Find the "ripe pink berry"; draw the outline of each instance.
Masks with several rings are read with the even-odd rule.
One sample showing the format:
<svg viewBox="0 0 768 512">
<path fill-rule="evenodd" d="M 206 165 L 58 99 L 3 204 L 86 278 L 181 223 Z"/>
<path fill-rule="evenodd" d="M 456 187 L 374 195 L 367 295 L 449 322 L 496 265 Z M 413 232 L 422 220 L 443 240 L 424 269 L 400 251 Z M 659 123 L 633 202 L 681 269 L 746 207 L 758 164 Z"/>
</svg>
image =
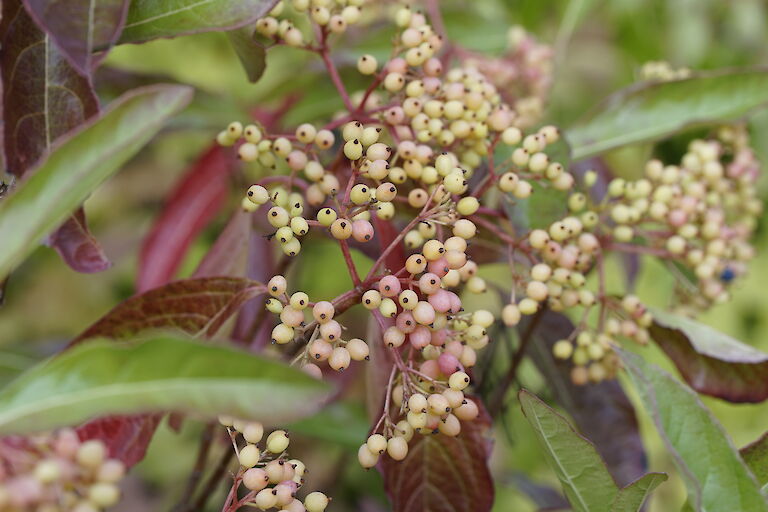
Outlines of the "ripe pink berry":
<svg viewBox="0 0 768 512">
<path fill-rule="evenodd" d="M 417 349 L 421 349 L 429 345 L 432 337 L 432 334 L 428 327 L 422 326 L 420 325 L 410 333 L 409 337 L 409 341 L 413 347 Z"/>
<path fill-rule="evenodd" d="M 437 361 L 441 372 L 445 375 L 449 376 L 454 373 L 458 371 L 462 371 L 463 369 L 458 359 L 454 355 L 447 353 L 443 353 L 438 357 Z"/>
<path fill-rule="evenodd" d="M 382 278 L 379 282 L 379 290 L 382 295 L 386 297 L 394 297 L 398 295 L 401 291 L 401 285 L 399 279 L 393 275 L 389 275 Z"/>
</svg>

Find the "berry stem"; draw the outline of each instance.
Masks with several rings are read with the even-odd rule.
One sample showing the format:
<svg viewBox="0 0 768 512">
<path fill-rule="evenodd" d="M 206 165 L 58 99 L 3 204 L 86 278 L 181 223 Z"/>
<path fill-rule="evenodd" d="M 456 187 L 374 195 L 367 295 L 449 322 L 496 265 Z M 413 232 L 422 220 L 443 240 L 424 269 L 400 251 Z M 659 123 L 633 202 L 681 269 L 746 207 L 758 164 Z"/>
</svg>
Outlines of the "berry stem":
<svg viewBox="0 0 768 512">
<path fill-rule="evenodd" d="M 321 31 L 321 45 L 318 52 L 322 59 L 331 79 L 339 94 L 346 108 L 350 112 L 354 112 L 357 110 L 352 102 L 337 70 L 331 58 L 327 38 L 328 34 L 324 27 Z"/>
</svg>

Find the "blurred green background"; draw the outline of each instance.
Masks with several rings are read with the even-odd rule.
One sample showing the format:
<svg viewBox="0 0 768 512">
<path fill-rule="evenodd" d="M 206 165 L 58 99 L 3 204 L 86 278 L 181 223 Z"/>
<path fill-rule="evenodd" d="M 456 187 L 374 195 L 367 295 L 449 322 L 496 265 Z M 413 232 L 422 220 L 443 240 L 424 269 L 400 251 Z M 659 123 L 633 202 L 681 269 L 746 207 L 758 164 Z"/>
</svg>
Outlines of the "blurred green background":
<svg viewBox="0 0 768 512">
<path fill-rule="evenodd" d="M 109 68 L 150 75 L 149 81 L 171 80 L 192 84 L 199 90 L 195 105 L 91 198 L 86 205 L 93 230 L 116 266 L 99 275 L 79 275 L 65 267 L 51 249 L 41 248 L 13 274 L 0 315 L 0 372 L 6 377 L 36 358 L 53 352 L 120 301 L 132 294 L 139 243 L 178 177 L 225 124 L 255 106 L 275 105 L 285 93 L 295 94 L 298 101 L 286 117 L 286 124 L 319 120 L 332 114 L 341 105 L 317 63 L 298 51 L 279 48 L 269 53 L 267 75 L 256 85 L 249 84 L 223 34 L 204 34 L 116 48 L 105 62 Z M 608 94 L 637 80 L 641 65 L 650 60 L 663 60 L 696 70 L 765 65 L 768 54 L 768 5 L 760 0 L 549 0 L 451 0 L 441 2 L 449 35 L 470 48 L 496 55 L 504 49 L 508 27 L 518 23 L 557 50 L 554 85 L 546 119 L 566 128 Z M 164 510 L 175 500 L 195 455 L 198 424 L 188 421 L 179 435 L 164 427 L 126 488 L 129 497 L 120 510 Z M 516 473 L 526 473 L 533 481 L 558 485 L 518 407 L 512 401 L 504 421 L 498 424 L 493 462 L 498 494 L 496 510 L 526 512 L 537 507 L 513 485 Z M 354 446 L 348 442 L 313 444 L 307 439 L 302 457 L 322 468 L 313 474 L 309 485 L 326 489 L 337 498 L 333 510 L 381 510 L 381 483 L 377 474 L 362 472 L 354 460 Z M 750 277 L 736 285 L 733 300 L 703 315 L 703 322 L 768 352 L 768 301 L 764 296 L 768 273 L 768 260 L 763 257 L 768 240 L 762 223 L 757 235 L 758 258 L 752 264 Z M 679 510 L 685 498 L 682 483 L 647 417 L 640 414 L 651 471 L 670 471 L 671 478 L 653 495 L 651 511 Z M 734 405 L 712 399 L 704 399 L 740 447 L 768 430 L 768 405 Z M 312 272 L 312 265 L 334 266 L 340 262 L 334 246 L 306 244 L 301 276 L 304 286 L 318 295 L 331 297 L 346 287 L 335 272 Z M 394 27 L 382 23 L 365 32 L 351 30 L 337 56 L 342 65 L 352 63 L 364 49 L 383 58 Z M 661 266 L 644 260 L 637 287 L 640 296 L 651 305 L 665 306 L 671 295 L 672 279 Z M 195 243 L 181 274 L 188 274 L 220 230 L 227 215 L 220 216 Z M 764 161 L 768 161 L 768 114 L 759 111 L 751 120 L 753 144 Z M 632 148 L 608 157 L 619 173 L 631 173 L 640 166 L 647 148 Z M 524 364 L 521 380 L 535 390 L 545 387 L 532 365 Z M 365 434 L 366 426 L 360 417 L 344 418 L 353 437 Z M 638 350 L 667 369 L 672 367 L 654 346 Z M 100 90 L 105 100 L 114 96 L 113 84 L 105 79 Z M 624 281 L 616 264 L 610 282 L 619 290 Z M 360 78 L 344 73 L 349 83 Z"/>
</svg>

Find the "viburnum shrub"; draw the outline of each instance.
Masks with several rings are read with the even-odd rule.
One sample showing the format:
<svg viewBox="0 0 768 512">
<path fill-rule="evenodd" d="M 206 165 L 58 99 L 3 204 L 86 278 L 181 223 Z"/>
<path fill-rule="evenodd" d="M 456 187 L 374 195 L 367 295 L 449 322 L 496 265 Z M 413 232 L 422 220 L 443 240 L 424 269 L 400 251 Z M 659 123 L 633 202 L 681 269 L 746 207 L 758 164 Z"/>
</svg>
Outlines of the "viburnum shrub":
<svg viewBox="0 0 768 512">
<path fill-rule="evenodd" d="M 614 379 L 625 370 L 680 468 L 695 510 L 765 510 L 765 438 L 739 453 L 690 388 L 633 353 L 653 340 L 668 354 L 693 390 L 739 403 L 768 399 L 768 356 L 689 319 L 728 300 L 756 253 L 752 242 L 762 210 L 757 184 L 760 168 L 743 114 L 768 100 L 768 77 L 760 70 L 707 75 L 655 61 L 642 66 L 642 86 L 624 91 L 567 131 L 547 122 L 546 109 L 556 61 L 553 49 L 516 25 L 508 30 L 506 49 L 494 57 L 470 50 L 449 37 L 438 3 L 349 0 L 218 1 L 209 9 L 191 1 L 174 10 L 133 0 L 126 19 L 90 10 L 85 41 L 76 22 L 55 24 L 56 2 L 4 3 L 2 32 L 6 162 L 13 179 L 0 196 L 0 237 L 8 235 L 8 249 L 0 261 L 0 278 L 8 274 L 43 236 L 75 270 L 93 272 L 110 265 L 78 207 L 98 184 L 155 135 L 163 122 L 190 101 L 186 88 L 156 85 L 128 93 L 100 116 L 93 86 L 93 57 L 118 42 L 137 42 L 201 31 L 226 30 L 253 82 L 263 73 L 264 53 L 278 47 L 315 57 L 319 81 L 332 84 L 340 110 L 324 118 L 311 113 L 291 126 L 283 119 L 293 100 L 273 111 L 259 108 L 224 125 L 192 174 L 185 177 L 141 250 L 138 294 L 116 306 L 51 360 L 24 373 L 0 394 L 0 432 L 11 435 L 0 440 L 0 511 L 98 511 L 117 504 L 125 469 L 142 459 L 163 412 L 177 429 L 183 415 L 208 418 L 195 464 L 175 511 L 203 510 L 224 479 L 223 512 L 245 509 L 322 512 L 336 508 L 326 493 L 307 489 L 333 485 L 324 455 L 298 439 L 333 431 L 355 447 L 360 467 L 381 471 L 394 511 L 488 511 L 493 503 L 487 434 L 492 420 L 509 406 L 508 389 L 518 385 L 520 405 L 563 487 L 557 506 L 582 511 L 637 510 L 666 474 L 646 473 L 646 462 L 622 467 L 622 449 L 640 444 L 635 415 Z M 235 173 L 240 203 L 191 278 L 173 281 L 190 241 L 224 204 L 229 172 Z M 666 309 L 651 309 L 630 278 L 618 283 L 609 262 L 637 265 L 641 256 L 675 281 Z M 324 238 L 334 245 L 333 259 L 312 268 L 346 269 L 348 290 L 331 297 L 302 288 L 301 261 L 319 254 L 307 249 Z M 671 136 L 692 125 L 707 125 L 684 139 L 683 151 L 645 152 L 640 172 L 613 172 L 600 153 Z M 354 432 L 332 412 L 360 371 L 367 372 L 368 433 Z M 15 103 L 19 65 L 38 65 L 83 106 L 79 115 L 62 104 L 46 74 L 30 107 Z M 544 388 L 540 381 L 522 381 L 519 365 L 528 354 L 591 445 L 562 417 L 522 387 Z M 588 418 L 601 407 L 622 409 L 631 436 L 618 442 Z M 368 53 L 347 42 L 385 24 L 391 38 L 384 52 Z M 39 110 L 49 123 L 41 129 L 24 123 Z M 42 44 L 47 51 L 31 64 L 23 53 Z M 686 421 L 701 438 L 694 442 L 679 432 Z M 247 248 L 246 272 L 233 262 Z M 175 210 L 193 204 L 192 221 Z M 298 422 L 320 411 L 314 427 Z M 229 348 L 222 338 L 241 345 L 247 352 Z M 213 449 L 223 452 L 218 464 L 209 456 Z M 734 89 L 728 102 L 716 91 Z"/>
</svg>

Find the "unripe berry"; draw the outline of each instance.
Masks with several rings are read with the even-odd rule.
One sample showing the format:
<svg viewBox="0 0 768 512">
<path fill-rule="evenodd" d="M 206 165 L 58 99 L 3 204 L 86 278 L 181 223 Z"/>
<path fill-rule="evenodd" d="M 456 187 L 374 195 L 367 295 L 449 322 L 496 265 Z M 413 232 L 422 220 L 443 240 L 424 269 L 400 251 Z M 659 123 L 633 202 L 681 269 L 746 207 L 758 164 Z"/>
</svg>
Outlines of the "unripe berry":
<svg viewBox="0 0 768 512">
<path fill-rule="evenodd" d="M 99 508 L 106 508 L 114 505 L 119 501 L 120 495 L 119 487 L 111 483 L 96 483 L 89 488 L 88 493 L 88 500 Z"/>
<path fill-rule="evenodd" d="M 259 448 L 254 444 L 248 444 L 241 449 L 238 455 L 239 462 L 242 467 L 251 468 L 255 466 L 259 462 L 261 454 Z"/>
<path fill-rule="evenodd" d="M 277 502 L 277 498 L 276 491 L 271 488 L 265 488 L 257 493 L 254 499 L 254 504 L 258 507 L 263 510 L 267 510 L 276 506 Z"/>
<path fill-rule="evenodd" d="M 248 422 L 244 427 L 242 431 L 242 435 L 247 442 L 254 444 L 260 442 L 263 436 L 264 429 L 262 424 L 257 422 Z"/>
<path fill-rule="evenodd" d="M 367 344 L 362 340 L 357 338 L 353 338 L 347 342 L 346 348 L 349 352 L 350 356 L 353 360 L 360 361 L 369 359 L 369 348 Z"/>
<path fill-rule="evenodd" d="M 351 356 L 349 352 L 346 348 L 342 347 L 337 347 L 333 349 L 333 350 L 328 360 L 330 367 L 337 371 L 342 371 L 349 367 Z"/>
<path fill-rule="evenodd" d="M 379 306 L 379 310 L 381 314 L 385 317 L 394 318 L 397 314 L 397 305 L 395 301 L 388 297 L 382 300 Z"/>
<path fill-rule="evenodd" d="M 387 447 L 387 439 L 383 435 L 379 434 L 372 434 L 367 440 L 366 444 L 368 448 L 371 452 L 375 454 L 379 454 L 384 453 Z"/>
<path fill-rule="evenodd" d="M 331 223 L 330 230 L 333 237 L 339 240 L 346 240 L 352 236 L 352 223 L 348 219 L 340 218 Z"/>
<path fill-rule="evenodd" d="M 315 491 L 306 496 L 304 501 L 304 505 L 308 512 L 323 512 L 326 508 L 329 502 L 329 500 L 323 493 Z"/>
<path fill-rule="evenodd" d="M 286 450 L 290 442 L 289 438 L 287 434 L 284 430 L 276 430 L 269 435 L 267 439 L 266 448 L 270 453 L 279 454 Z"/>
<path fill-rule="evenodd" d="M 97 480 L 101 482 L 113 483 L 117 483 L 124 477 L 126 470 L 124 463 L 116 459 L 108 459 L 100 467 L 97 474 Z"/>
<path fill-rule="evenodd" d="M 463 421 L 470 421 L 475 419 L 479 414 L 479 410 L 475 402 L 469 399 L 466 399 L 466 403 L 457 408 L 452 411 L 455 416 L 459 419 Z"/>
<path fill-rule="evenodd" d="M 461 429 L 461 425 L 459 419 L 453 414 L 449 414 L 438 424 L 438 430 L 443 434 L 452 437 L 456 436 L 460 433 Z"/>
<path fill-rule="evenodd" d="M 345 143 L 344 148 L 344 153 L 346 157 L 350 160 L 354 161 L 360 159 L 363 154 L 363 147 L 359 140 L 360 139 L 354 139 Z"/>
<path fill-rule="evenodd" d="M 362 74 L 366 75 L 370 75 L 375 73 L 377 69 L 378 64 L 376 59 L 371 55 L 366 54 L 362 56 L 358 59 L 357 66 L 358 71 Z"/>
<path fill-rule="evenodd" d="M 96 469 L 101 466 L 106 457 L 106 447 L 101 440 L 94 439 L 83 442 L 79 447 L 77 451 L 76 458 L 77 463 L 82 466 L 93 469 Z"/>
<path fill-rule="evenodd" d="M 408 453 L 408 441 L 404 437 L 398 436 L 390 438 L 387 442 L 387 452 L 389 456 L 393 459 L 397 461 L 401 461 L 405 459 Z"/>
<path fill-rule="evenodd" d="M 462 372 L 454 372 L 449 378 L 449 385 L 451 389 L 461 391 L 465 389 L 469 385 L 470 379 L 466 373 Z"/>
</svg>

